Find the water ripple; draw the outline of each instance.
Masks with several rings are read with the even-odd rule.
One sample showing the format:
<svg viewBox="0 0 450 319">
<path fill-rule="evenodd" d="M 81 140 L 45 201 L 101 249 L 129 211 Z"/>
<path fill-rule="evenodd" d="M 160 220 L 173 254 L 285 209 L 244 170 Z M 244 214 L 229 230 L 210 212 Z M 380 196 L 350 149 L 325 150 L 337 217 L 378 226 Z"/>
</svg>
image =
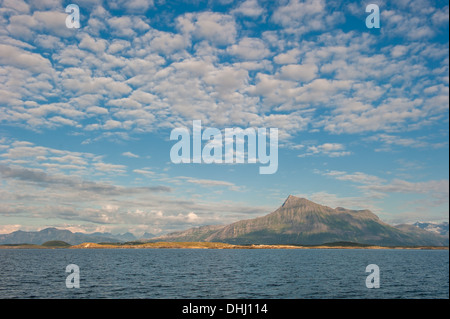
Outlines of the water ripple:
<svg viewBox="0 0 450 319">
<path fill-rule="evenodd" d="M 417 250 L 226 250 L 176 250 L 172 249 L 144 250 L 27 250 L 0 250 L 0 298 L 218 298 L 290 298 L 422 298 L 449 298 L 449 259 L 448 250 L 437 251 Z M 381 289 L 369 289 L 365 288 L 365 267 L 373 262 L 380 267 Z M 65 285 L 65 267 L 72 262 L 80 267 L 80 289 L 68 289 Z"/>
</svg>

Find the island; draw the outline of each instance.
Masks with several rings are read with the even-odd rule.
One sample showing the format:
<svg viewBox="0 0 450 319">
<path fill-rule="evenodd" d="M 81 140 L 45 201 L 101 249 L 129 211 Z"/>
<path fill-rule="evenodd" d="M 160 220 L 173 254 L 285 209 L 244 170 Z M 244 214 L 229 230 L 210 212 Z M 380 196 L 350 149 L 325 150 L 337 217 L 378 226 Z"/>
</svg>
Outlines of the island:
<svg viewBox="0 0 450 319">
<path fill-rule="evenodd" d="M 89 242 L 73 245 L 60 241 L 50 241 L 41 245 L 31 244 L 6 244 L 0 245 L 0 249 L 405 249 L 448 250 L 449 246 L 383 246 L 362 244 L 350 242 L 339 242 L 327 243 L 316 245 L 275 245 L 261 244 L 237 245 L 219 242 L 148 242 L 102 243 L 97 243 Z"/>
</svg>

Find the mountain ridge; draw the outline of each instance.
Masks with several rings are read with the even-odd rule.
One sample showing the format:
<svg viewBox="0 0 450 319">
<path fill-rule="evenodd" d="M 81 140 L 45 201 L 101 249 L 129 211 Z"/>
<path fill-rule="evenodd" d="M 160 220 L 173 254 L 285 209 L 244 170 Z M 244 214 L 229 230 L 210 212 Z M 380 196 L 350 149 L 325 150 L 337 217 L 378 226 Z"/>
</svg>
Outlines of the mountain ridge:
<svg viewBox="0 0 450 319">
<path fill-rule="evenodd" d="M 411 246 L 429 245 L 444 246 L 448 245 L 448 238 L 422 230 L 416 227 L 412 228 L 403 226 L 398 228 L 387 224 L 380 220 L 378 216 L 369 210 L 352 210 L 341 207 L 333 208 L 315 203 L 307 199 L 289 195 L 280 207 L 274 211 L 264 216 L 238 221 L 227 225 L 209 226 L 204 226 L 168 234 L 163 236 L 153 238 L 152 241 L 162 240 L 167 241 L 194 241 L 223 242 L 231 244 L 281 244 L 314 245 L 332 242 L 352 242 L 363 244 L 390 246 L 400 245 Z"/>
<path fill-rule="evenodd" d="M 40 245 L 48 241 L 63 241 L 75 246 L 84 242 L 125 242 L 139 239 L 130 233 L 127 233 L 114 235 L 110 233 L 103 233 L 97 232 L 89 234 L 89 233 L 72 232 L 66 229 L 60 229 L 53 227 L 49 227 L 38 231 L 27 231 L 19 230 L 6 234 L 0 234 L 0 244 L 16 244 L 23 243 Z M 146 233 L 144 234 L 148 236 L 152 234 Z M 146 237 L 147 240 L 150 237 Z"/>
</svg>

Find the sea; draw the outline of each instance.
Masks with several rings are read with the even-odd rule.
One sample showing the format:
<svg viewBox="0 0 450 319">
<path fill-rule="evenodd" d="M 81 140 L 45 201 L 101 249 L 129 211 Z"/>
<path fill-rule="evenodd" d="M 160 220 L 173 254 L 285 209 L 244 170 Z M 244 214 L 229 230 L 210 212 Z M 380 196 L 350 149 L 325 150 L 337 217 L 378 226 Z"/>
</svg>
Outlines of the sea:
<svg viewBox="0 0 450 319">
<path fill-rule="evenodd" d="M 23 299 L 35 298 L 52 299 L 247 299 L 440 299 L 449 299 L 449 250 L 369 249 L 157 249 L 0 249 L 0 299 L 16 298 Z M 76 265 L 77 269 L 71 268 L 67 265 Z M 378 288 L 373 284 L 379 282 Z M 79 288 L 74 284 L 77 280 Z"/>
</svg>

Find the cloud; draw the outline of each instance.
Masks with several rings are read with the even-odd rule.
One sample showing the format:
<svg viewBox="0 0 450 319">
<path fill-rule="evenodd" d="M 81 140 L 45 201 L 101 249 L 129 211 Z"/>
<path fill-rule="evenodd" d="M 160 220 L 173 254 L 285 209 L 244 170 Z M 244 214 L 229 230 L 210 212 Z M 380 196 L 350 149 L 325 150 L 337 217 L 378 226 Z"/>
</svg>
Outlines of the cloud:
<svg viewBox="0 0 450 319">
<path fill-rule="evenodd" d="M 116 0 L 112 1 L 108 1 L 108 5 L 111 9 L 118 10 L 124 9 L 129 13 L 137 13 L 144 14 L 148 9 L 153 7 L 154 5 L 154 1 L 152 0 Z"/>
<path fill-rule="evenodd" d="M 440 19 L 440 14 L 436 15 L 434 7 L 428 7 L 423 3 L 416 1 L 414 3 L 414 11 L 405 10 L 405 8 L 402 8 L 402 4 L 398 4 L 387 10 L 381 10 L 381 18 L 384 22 L 383 25 L 393 31 L 386 34 L 388 36 L 397 36 L 401 35 L 413 40 L 427 39 L 432 37 L 436 34 L 435 29 L 431 28 L 426 22 L 436 16 L 435 22 L 439 23 Z M 416 14 L 413 12 L 421 12 L 420 14 Z"/>
<path fill-rule="evenodd" d="M 283 53 L 279 53 L 278 55 L 274 57 L 273 61 L 278 64 L 293 64 L 297 63 L 302 52 L 303 51 L 298 48 L 294 48 L 287 51 Z"/>
<path fill-rule="evenodd" d="M 30 9 L 30 7 L 25 1 L 21 0 L 4 0 L 2 4 L 3 7 L 13 9 L 19 13 L 29 13 Z"/>
<path fill-rule="evenodd" d="M 231 11 L 232 14 L 236 14 L 245 16 L 255 18 L 262 16 L 265 11 L 265 9 L 260 6 L 258 2 L 258 0 L 247 0 L 243 2 L 238 6 L 238 7 L 232 10 Z"/>
<path fill-rule="evenodd" d="M 177 18 L 177 26 L 180 31 L 187 36 L 191 36 L 197 40 L 206 40 L 216 45 L 225 45 L 234 43 L 237 33 L 235 21 L 231 15 L 223 14 L 212 12 L 201 12 L 199 13 L 188 13 Z"/>
<path fill-rule="evenodd" d="M 449 189 L 449 180 L 436 180 L 421 182 L 412 182 L 396 179 L 394 179 L 391 183 L 383 185 L 368 185 L 363 187 L 366 189 L 373 190 L 388 193 L 402 193 L 425 194 L 433 194 L 433 196 L 440 196 L 443 198 L 447 198 L 448 203 Z"/>
<path fill-rule="evenodd" d="M 280 77 L 284 79 L 292 80 L 297 81 L 308 82 L 314 79 L 317 75 L 318 70 L 317 66 L 312 64 L 308 65 L 289 64 L 284 66 L 280 70 Z"/>
<path fill-rule="evenodd" d="M 186 217 L 188 222 L 195 222 L 199 220 L 199 216 L 196 214 L 192 212 L 191 212 L 189 213 L 188 213 Z"/>
<path fill-rule="evenodd" d="M 333 4 L 327 3 L 326 5 L 324 0 L 308 0 L 304 1 L 296 0 L 290 0 L 287 4 L 278 6 L 271 16 L 272 21 L 284 27 L 284 32 L 300 35 L 313 31 L 326 30 L 331 28 L 338 23 L 343 21 L 343 14 L 338 10 L 326 10 L 326 7 Z"/>
<path fill-rule="evenodd" d="M 175 30 L 150 27 L 150 20 L 140 15 L 115 16 L 101 5 L 94 6 L 87 16 L 89 27 L 78 30 L 76 36 L 60 25 L 56 11 L 32 11 L 28 14 L 12 13 L 5 26 L 10 31 L 0 55 L 3 66 L 0 74 L 12 74 L 0 81 L 0 89 L 5 107 L 0 108 L 2 122 L 38 130 L 68 126 L 78 130 L 98 131 L 101 137 L 128 137 L 139 133 L 162 130 L 185 123 L 194 118 L 200 118 L 206 123 L 218 126 L 247 125 L 251 123 L 262 123 L 271 116 L 297 116 L 297 110 L 310 109 L 310 113 L 301 115 L 307 127 L 333 134 L 393 131 L 436 123 L 446 118 L 448 94 L 448 61 L 443 54 L 448 51 L 445 44 L 408 41 L 389 42 L 379 49 L 383 36 L 371 37 L 367 34 L 327 27 L 340 22 L 341 9 L 320 1 L 293 1 L 275 5 L 270 21 L 280 25 L 279 31 L 262 31 L 243 24 L 239 17 L 246 11 L 260 7 L 257 1 L 242 2 L 228 13 L 206 11 L 181 14 L 174 17 Z M 288 139 L 305 130 L 305 125 L 292 126 L 280 137 Z M 141 10 L 152 7 L 153 3 L 136 1 L 129 4 Z M 437 9 L 431 7 L 426 15 L 435 16 L 436 24 L 442 18 Z M 288 33 L 305 34 L 299 41 L 290 41 Z M 115 1 L 109 7 L 121 8 L 129 3 Z M 49 3 L 40 7 L 52 8 L 62 3 Z M 243 27 L 248 27 L 255 32 L 241 33 Z M 321 31 L 320 36 L 308 35 L 310 31 Z M 441 66 L 433 68 L 429 61 L 434 61 Z M 60 96 L 62 101 L 55 101 L 54 96 Z"/>
<path fill-rule="evenodd" d="M 416 138 L 404 138 L 395 135 L 385 134 L 380 133 L 367 138 L 368 141 L 375 141 L 383 143 L 385 146 L 376 150 L 383 151 L 392 151 L 392 147 L 396 147 L 399 146 L 403 147 L 420 148 L 424 148 L 433 149 L 442 148 L 448 146 L 448 142 L 431 143 L 423 139 L 428 137 Z"/>
<path fill-rule="evenodd" d="M 315 171 L 319 174 L 343 181 L 348 181 L 355 184 L 359 184 L 357 187 L 362 190 L 366 191 L 366 195 L 369 195 L 382 198 L 394 193 L 411 194 L 417 195 L 422 194 L 428 195 L 439 200 L 437 204 L 448 203 L 449 193 L 449 180 L 434 180 L 413 182 L 399 179 L 394 179 L 390 181 L 376 176 L 360 172 L 349 173 L 344 171 L 336 171 L 332 170 L 327 172 Z"/>
<path fill-rule="evenodd" d="M 180 176 L 181 177 L 177 177 L 189 183 L 200 185 L 204 187 L 226 187 L 230 190 L 235 191 L 242 191 L 241 187 L 238 186 L 233 183 L 225 181 L 217 180 L 203 179 L 199 179 L 197 178 Z"/>
<path fill-rule="evenodd" d="M 120 195 L 147 192 L 171 192 L 170 188 L 165 186 L 143 187 L 139 187 L 127 188 L 104 183 L 94 182 L 83 180 L 76 176 L 71 176 L 59 174 L 51 175 L 40 169 L 33 169 L 0 165 L 0 173 L 4 179 L 16 179 L 28 183 L 40 185 L 45 187 L 61 189 L 61 187 L 67 190 L 71 190 L 74 192 L 88 192 L 105 195 Z M 101 167 L 104 169 L 108 168 L 111 172 L 111 167 Z"/>
<path fill-rule="evenodd" d="M 130 38 L 136 36 L 137 34 L 150 29 L 150 26 L 142 19 L 138 17 L 134 16 L 122 16 L 120 17 L 112 17 L 108 19 L 108 24 L 110 28 L 112 34 L 119 37 Z"/>
<path fill-rule="evenodd" d="M 449 6 L 447 5 L 441 10 L 437 10 L 437 11 L 433 13 L 432 18 L 433 24 L 440 26 L 440 25 L 444 25 L 449 23 Z"/>
<path fill-rule="evenodd" d="M 257 38 L 253 38 L 245 37 L 240 40 L 238 44 L 235 44 L 227 48 L 227 52 L 242 59 L 247 60 L 260 60 L 268 57 L 271 53 L 269 49 L 267 49 L 266 44 L 261 40 Z"/>
<path fill-rule="evenodd" d="M 359 110 L 348 112 L 342 112 L 338 109 L 334 112 L 334 116 L 327 116 L 319 123 L 328 131 L 339 134 L 342 133 L 358 133 L 370 131 L 374 132 L 378 131 L 399 129 L 403 126 L 410 122 L 416 122 L 421 118 L 426 117 L 426 111 L 422 109 L 423 103 L 423 99 L 416 99 L 412 100 L 403 96 L 402 98 L 387 98 L 381 105 L 374 107 L 372 106 L 366 109 L 364 106 Z"/>
<path fill-rule="evenodd" d="M 122 154 L 122 155 L 127 157 L 134 158 L 139 158 L 139 155 L 137 155 L 131 152 L 125 152 L 123 153 Z"/>
<path fill-rule="evenodd" d="M 150 42 L 150 47 L 157 52 L 169 55 L 175 53 L 184 49 L 190 44 L 186 38 L 179 34 L 175 34 L 168 32 L 164 32 L 156 30 L 150 30 L 152 38 Z"/>
<path fill-rule="evenodd" d="M 0 64 L 12 66 L 17 68 L 30 70 L 33 73 L 45 73 L 52 74 L 52 69 L 50 61 L 40 55 L 9 45 L 0 44 Z"/>
<path fill-rule="evenodd" d="M 300 157 L 304 157 L 318 155 L 323 155 L 331 157 L 336 157 L 347 156 L 353 154 L 349 151 L 346 151 L 344 145 L 339 143 L 325 143 L 320 145 L 314 146 L 307 146 L 306 149 L 306 153 L 304 153 L 297 156 Z"/>
<path fill-rule="evenodd" d="M 134 169 L 133 172 L 139 174 L 143 175 L 147 177 L 153 177 L 155 176 L 155 172 L 152 171 L 148 169 Z"/>
<path fill-rule="evenodd" d="M 30 1 L 30 5 L 31 5 L 33 9 L 38 10 L 45 10 L 58 9 L 62 8 L 62 0 L 43 0 L 39 1 Z"/>
<path fill-rule="evenodd" d="M 382 179 L 376 176 L 367 174 L 362 172 L 348 173 L 344 171 L 340 171 L 332 170 L 333 171 L 329 171 L 322 173 L 322 174 L 326 176 L 330 176 L 336 179 L 344 181 L 348 181 L 359 184 L 379 184 L 384 182 L 384 179 Z"/>
<path fill-rule="evenodd" d="M 109 164 L 100 162 L 98 163 L 93 163 L 94 168 L 99 171 L 104 172 L 122 174 L 120 173 L 125 173 L 127 168 L 123 165 L 113 164 Z"/>
<path fill-rule="evenodd" d="M 59 11 L 35 11 L 32 15 L 26 14 L 19 15 L 14 15 L 10 17 L 7 29 L 12 36 L 27 40 L 31 40 L 39 34 L 45 34 L 60 37 L 68 37 L 73 36 L 73 32 L 69 29 L 65 27 L 65 19 L 67 18 L 67 14 L 63 10 Z"/>
<path fill-rule="evenodd" d="M 25 141 L 7 140 L 0 150 L 0 164 L 7 165 L 15 165 L 26 166 L 41 171 L 45 171 L 58 175 L 65 175 L 69 172 L 81 176 L 104 175 L 113 172 L 116 174 L 124 174 L 127 170 L 127 166 L 102 162 L 102 157 L 91 153 L 69 151 L 34 145 L 35 144 Z"/>
<path fill-rule="evenodd" d="M 81 41 L 78 46 L 82 49 L 86 49 L 97 53 L 104 52 L 106 48 L 106 40 L 101 39 L 97 39 L 97 40 L 93 38 L 87 34 L 83 34 L 81 38 Z"/>
<path fill-rule="evenodd" d="M 25 231 L 26 231 L 23 227 L 23 225 L 17 224 L 12 224 L 10 225 L 0 225 L 0 234 L 8 234 L 12 232 L 20 230 Z"/>
</svg>

